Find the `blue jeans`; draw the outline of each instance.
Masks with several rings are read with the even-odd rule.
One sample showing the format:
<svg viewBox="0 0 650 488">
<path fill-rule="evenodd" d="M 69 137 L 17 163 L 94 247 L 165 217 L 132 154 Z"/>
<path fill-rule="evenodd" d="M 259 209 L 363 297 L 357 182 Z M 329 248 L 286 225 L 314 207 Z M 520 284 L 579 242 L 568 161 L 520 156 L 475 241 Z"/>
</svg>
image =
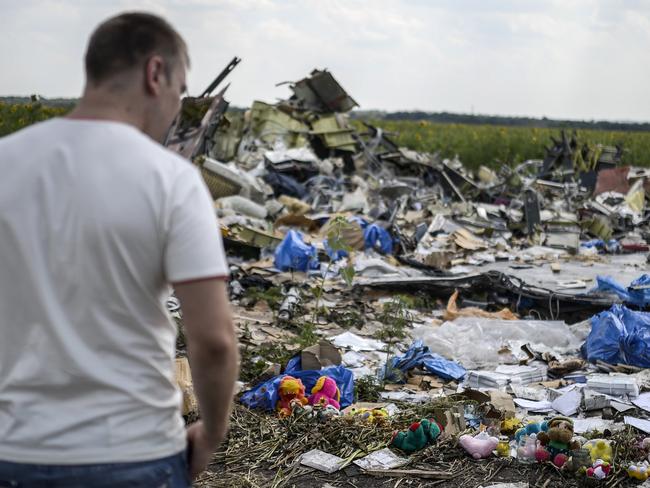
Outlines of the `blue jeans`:
<svg viewBox="0 0 650 488">
<path fill-rule="evenodd" d="M 0 461 L 0 488 L 117 488 L 121 487 L 138 488 L 187 488 L 191 486 L 186 452 L 182 452 L 173 456 L 152 461 L 85 465 L 50 465 L 26 464 Z"/>
</svg>

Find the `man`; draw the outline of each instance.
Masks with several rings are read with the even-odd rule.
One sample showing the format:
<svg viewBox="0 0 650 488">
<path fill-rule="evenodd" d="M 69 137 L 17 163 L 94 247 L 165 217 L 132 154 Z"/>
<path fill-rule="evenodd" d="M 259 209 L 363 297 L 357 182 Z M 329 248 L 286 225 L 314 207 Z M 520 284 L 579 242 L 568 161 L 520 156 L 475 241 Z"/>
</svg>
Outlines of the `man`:
<svg viewBox="0 0 650 488">
<path fill-rule="evenodd" d="M 179 108 L 189 61 L 185 42 L 167 22 L 151 14 L 129 13 L 106 20 L 91 36 L 85 57 L 86 85 L 81 101 L 67 118 L 53 119 L 0 139 L 0 406 L 0 486 L 31 487 L 184 487 L 206 467 L 214 450 L 224 437 L 237 371 L 237 349 L 224 280 L 229 273 L 209 193 L 195 166 L 159 145 Z M 175 328 L 163 304 L 172 284 L 181 303 L 189 358 L 203 420 L 186 429 L 180 415 L 180 393 L 174 381 Z"/>
</svg>

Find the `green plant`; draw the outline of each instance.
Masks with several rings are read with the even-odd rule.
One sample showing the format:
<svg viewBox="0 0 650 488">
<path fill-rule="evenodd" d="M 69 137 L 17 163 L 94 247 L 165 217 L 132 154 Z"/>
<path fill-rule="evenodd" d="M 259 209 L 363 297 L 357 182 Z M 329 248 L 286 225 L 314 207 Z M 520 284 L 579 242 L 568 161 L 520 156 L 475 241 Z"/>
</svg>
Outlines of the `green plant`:
<svg viewBox="0 0 650 488">
<path fill-rule="evenodd" d="M 259 301 L 266 301 L 270 308 L 274 310 L 278 309 L 284 298 L 281 288 L 277 286 L 272 286 L 265 290 L 258 287 L 253 286 L 246 289 L 244 293 L 244 298 L 248 300 L 251 306 L 255 305 Z"/>
<path fill-rule="evenodd" d="M 397 370 L 393 370 L 391 366 L 391 361 L 395 344 L 399 341 L 407 337 L 407 327 L 412 326 L 413 318 L 408 309 L 408 303 L 402 296 L 397 295 L 383 305 L 382 312 L 378 318 L 383 326 L 376 334 L 376 338 L 383 341 L 387 344 L 386 352 L 387 356 L 384 374 L 384 378 L 392 378 L 397 379 L 401 378 L 401 372 Z"/>
<path fill-rule="evenodd" d="M 329 231 L 327 235 L 327 245 L 333 254 L 343 253 L 348 255 L 348 261 L 347 265 L 339 270 L 341 276 L 348 286 L 351 286 L 355 272 L 350 258 L 353 250 L 343 239 L 343 232 L 350 227 L 350 224 L 344 216 L 336 216 L 329 224 Z M 320 304 L 324 291 L 325 280 L 331 270 L 334 260 L 330 259 L 325 271 L 322 275 L 317 285 L 311 289 L 316 301 L 312 317 L 312 323 L 318 323 L 318 318 L 321 311 Z"/>
<path fill-rule="evenodd" d="M 377 378 L 373 376 L 363 376 L 355 381 L 355 402 L 377 402 L 380 398 L 380 393 L 382 390 L 382 382 Z"/>
</svg>

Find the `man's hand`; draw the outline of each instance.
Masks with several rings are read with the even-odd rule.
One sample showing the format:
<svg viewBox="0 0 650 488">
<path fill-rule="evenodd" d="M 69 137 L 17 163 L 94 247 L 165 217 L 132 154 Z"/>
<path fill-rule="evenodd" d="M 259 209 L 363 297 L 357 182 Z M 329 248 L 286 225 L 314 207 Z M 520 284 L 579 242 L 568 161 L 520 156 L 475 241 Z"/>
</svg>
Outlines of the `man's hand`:
<svg viewBox="0 0 650 488">
<path fill-rule="evenodd" d="M 228 300 L 226 283 L 218 279 L 209 279 L 193 282 L 175 284 L 175 292 L 181 303 L 188 355 L 194 386 L 194 391 L 197 397 L 202 421 L 192 425 L 187 430 L 187 436 L 190 446 L 190 474 L 194 478 L 206 468 L 218 444 L 223 441 L 228 428 L 228 421 L 233 400 L 234 386 L 238 373 L 238 348 Z"/>
<path fill-rule="evenodd" d="M 189 470 L 190 478 L 193 482 L 207 468 L 212 458 L 214 450 L 216 446 L 215 442 L 210 440 L 202 422 L 198 421 L 187 428 L 187 434 L 189 458 Z"/>
</svg>

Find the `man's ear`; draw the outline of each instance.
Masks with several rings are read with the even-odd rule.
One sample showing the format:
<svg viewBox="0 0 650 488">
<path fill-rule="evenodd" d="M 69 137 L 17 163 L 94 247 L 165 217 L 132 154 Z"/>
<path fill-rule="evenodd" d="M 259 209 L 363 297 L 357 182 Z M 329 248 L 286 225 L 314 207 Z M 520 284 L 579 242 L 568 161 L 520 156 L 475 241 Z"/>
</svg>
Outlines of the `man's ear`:
<svg viewBox="0 0 650 488">
<path fill-rule="evenodd" d="M 145 77 L 144 75 L 145 89 L 146 93 L 150 95 L 156 96 L 160 94 L 161 86 L 165 77 L 164 66 L 164 61 L 162 57 L 158 55 L 155 55 L 147 60 L 145 67 Z"/>
</svg>

